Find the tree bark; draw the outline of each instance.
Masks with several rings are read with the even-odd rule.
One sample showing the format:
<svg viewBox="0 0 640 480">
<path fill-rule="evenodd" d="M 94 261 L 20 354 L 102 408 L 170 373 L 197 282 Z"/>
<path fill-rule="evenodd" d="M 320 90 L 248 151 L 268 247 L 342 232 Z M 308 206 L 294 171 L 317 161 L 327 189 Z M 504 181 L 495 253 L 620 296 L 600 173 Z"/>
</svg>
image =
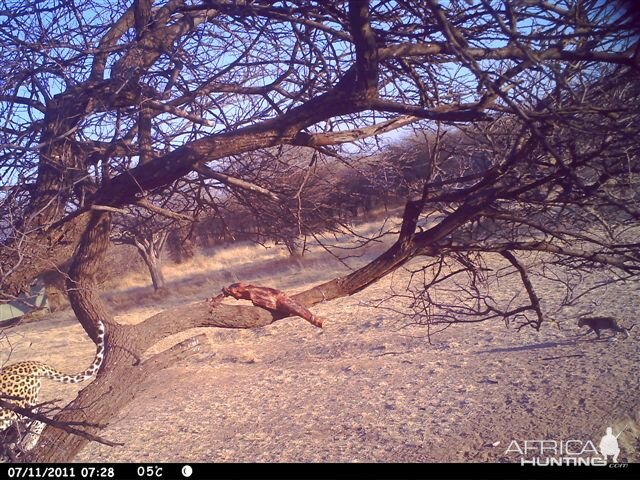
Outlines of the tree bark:
<svg viewBox="0 0 640 480">
<path fill-rule="evenodd" d="M 184 342 L 143 362 L 141 358 L 148 349 L 167 336 L 195 327 L 254 328 L 268 325 L 284 317 L 254 306 L 221 305 L 213 309 L 208 301 L 180 306 L 160 313 L 136 325 L 118 325 L 112 319 L 97 293 L 95 277 L 104 258 L 109 239 L 110 213 L 95 211 L 83 236 L 70 271 L 70 300 L 79 320 L 91 337 L 95 339 L 95 319 L 101 319 L 106 327 L 106 345 L 104 363 L 95 381 L 88 385 L 71 404 L 55 417 L 59 421 L 80 420 L 95 425 L 87 430 L 94 434 L 109 424 L 110 419 L 114 416 L 135 397 L 138 384 L 155 372 L 170 365 L 177 358 L 183 358 L 207 348 L 202 339 Z M 365 288 L 383 277 L 425 250 L 426 243 L 437 240 L 479 213 L 481 206 L 460 207 L 444 227 L 440 225 L 416 235 L 415 230 L 420 202 L 410 201 L 406 206 L 399 239 L 391 248 L 371 263 L 349 275 L 327 282 L 291 298 L 308 307 L 318 303 L 350 295 Z M 46 427 L 38 447 L 33 451 L 30 461 L 58 462 L 71 461 L 89 440 L 52 427 Z"/>
<path fill-rule="evenodd" d="M 143 237 L 136 236 L 133 242 L 146 265 L 149 271 L 153 286 L 155 291 L 166 289 L 166 284 L 162 268 L 162 251 L 168 237 L 168 232 L 159 232 L 157 233 L 152 233 Z"/>
<path fill-rule="evenodd" d="M 145 263 L 148 267 L 152 282 L 155 291 L 164 290 L 166 287 L 165 279 L 162 270 L 161 259 L 152 254 L 143 256 Z"/>
<path fill-rule="evenodd" d="M 165 337 L 194 327 L 255 328 L 271 324 L 284 316 L 253 306 L 220 305 L 214 309 L 208 301 L 176 307 L 131 326 L 116 324 L 98 294 L 97 279 L 109 243 L 110 213 L 91 209 L 140 204 L 141 193 L 156 192 L 195 170 L 229 185 L 240 186 L 276 200 L 278 196 L 262 186 L 207 170 L 203 164 L 257 149 L 289 144 L 313 147 L 341 143 L 377 133 L 377 128 L 398 127 L 395 119 L 376 127 L 354 120 L 361 128 L 348 132 L 320 132 L 319 123 L 363 112 L 395 112 L 417 118 L 457 122 L 488 119 L 483 111 L 495 101 L 503 80 L 493 82 L 474 65 L 484 60 L 509 60 L 520 63 L 510 70 L 555 60 L 570 62 L 588 61 L 637 66 L 636 51 L 608 52 L 582 48 L 524 48 L 512 42 L 509 34 L 506 47 L 478 48 L 457 34 L 436 1 L 424 2 L 433 14 L 429 17 L 442 32 L 442 41 L 410 36 L 386 37 L 372 28 L 371 18 L 391 18 L 371 14 L 368 1 L 350 0 L 347 18 L 338 17 L 346 31 L 332 37 L 354 45 L 355 61 L 347 68 L 340 48 L 334 66 L 340 77 L 330 74 L 326 88 L 314 80 L 289 102 L 215 133 L 198 135 L 167 152 L 154 155 L 151 131 L 153 110 L 163 106 L 176 113 L 174 105 L 160 103 L 140 80 L 160 56 L 174 51 L 179 38 L 211 19 L 217 9 L 227 15 L 269 14 L 288 15 L 287 9 L 247 5 L 243 2 L 204 2 L 196 5 L 178 0 L 167 1 L 150 16 L 151 0 L 135 0 L 134 5 L 108 28 L 95 50 L 89 78 L 77 80 L 51 100 L 44 109 L 42 135 L 36 148 L 41 157 L 30 203 L 16 238 L 0 256 L 0 271 L 7 272 L 2 289 L 12 293 L 24 288 L 42 269 L 67 259 L 76 247 L 67 285 L 71 305 L 78 319 L 91 338 L 96 340 L 96 321 L 105 323 L 105 359 L 99 374 L 55 420 L 82 420 L 93 425 L 91 434 L 106 426 L 136 395 L 139 384 L 155 372 L 207 347 L 201 336 L 142 361 L 147 350 Z M 418 255 L 439 255 L 443 248 L 456 249 L 455 239 L 448 238 L 453 231 L 482 214 L 483 209 L 498 198 L 514 200 L 536 184 L 524 182 L 523 190 L 497 185 L 521 157 L 530 139 L 532 150 L 547 137 L 538 138 L 538 122 L 558 115 L 547 115 L 545 107 L 530 117 L 515 107 L 512 113 L 523 117 L 523 133 L 510 155 L 470 187 L 449 192 L 450 197 L 428 199 L 430 203 L 448 202 L 453 211 L 429 230 L 416 233 L 417 220 L 425 202 L 426 191 L 422 199 L 407 202 L 398 241 L 371 263 L 348 275 L 325 282 L 291 298 L 307 307 L 360 292 Z M 99 187 L 86 204 L 64 218 L 72 186 L 88 172 L 87 158 L 72 149 L 74 133 L 93 113 L 110 112 L 129 115 L 130 107 L 141 108 L 138 136 L 140 162 L 134 168 L 124 168 Z M 414 56 L 437 67 L 447 62 L 462 64 L 478 77 L 478 103 L 444 103 L 437 98 L 433 107 L 426 87 L 421 103 L 402 103 L 414 94 L 379 95 L 380 61 L 388 65 Z M 33 461 L 69 461 L 85 446 L 88 439 L 48 426 L 32 456 Z M 627 268 L 626 259 L 577 251 L 566 246 L 537 241 L 508 245 L 506 249 L 529 249 L 568 255 Z M 152 244 L 140 250 L 156 288 L 163 282 L 158 260 L 161 249 Z M 109 61 L 127 31 L 135 26 L 137 42 L 113 63 Z M 385 77 L 385 84 L 403 85 L 408 77 Z M 553 173 L 552 165 L 545 160 L 543 171 Z M 476 26 L 464 29 L 473 39 Z M 297 62 L 291 63 L 295 86 Z M 108 64 L 112 78 L 103 78 Z M 210 81 L 225 77 L 219 71 Z M 508 73 L 504 82 L 518 79 Z M 182 117 L 197 121 L 183 110 Z M 187 93 L 196 99 L 199 90 Z M 287 87 L 278 96 L 287 97 Z M 440 86 L 435 77 L 433 91 Z M 303 18 L 295 16 L 296 25 Z"/>
</svg>

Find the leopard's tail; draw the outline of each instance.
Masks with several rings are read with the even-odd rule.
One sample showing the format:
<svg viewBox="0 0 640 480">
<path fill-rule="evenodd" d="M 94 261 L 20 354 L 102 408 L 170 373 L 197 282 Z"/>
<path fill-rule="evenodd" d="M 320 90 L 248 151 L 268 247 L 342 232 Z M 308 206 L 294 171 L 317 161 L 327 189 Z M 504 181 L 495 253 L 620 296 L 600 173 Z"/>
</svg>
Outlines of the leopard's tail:
<svg viewBox="0 0 640 480">
<path fill-rule="evenodd" d="M 100 321 L 98 321 L 97 328 L 97 336 L 98 341 L 96 347 L 96 354 L 92 363 L 86 370 L 80 373 L 72 375 L 68 375 L 49 367 L 43 376 L 51 380 L 63 383 L 79 383 L 87 380 L 97 373 L 104 359 L 105 335 L 105 329 L 104 324 Z"/>
</svg>

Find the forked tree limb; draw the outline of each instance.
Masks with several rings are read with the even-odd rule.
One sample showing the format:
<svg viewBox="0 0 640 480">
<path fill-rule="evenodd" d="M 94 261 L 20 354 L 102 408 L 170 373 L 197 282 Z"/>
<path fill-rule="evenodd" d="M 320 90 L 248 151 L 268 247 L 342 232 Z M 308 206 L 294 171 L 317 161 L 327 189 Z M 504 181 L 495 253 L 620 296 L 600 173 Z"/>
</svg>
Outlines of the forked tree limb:
<svg viewBox="0 0 640 480">
<path fill-rule="evenodd" d="M 531 307 L 536 314 L 538 320 L 536 325 L 536 329 L 539 329 L 545 318 L 540 304 L 540 300 L 532 283 L 526 268 L 517 258 L 513 253 L 505 249 L 504 251 L 500 252 L 503 257 L 508 260 L 511 264 L 519 273 L 521 281 L 525 288 L 531 304 Z"/>
<path fill-rule="evenodd" d="M 10 410 L 24 417 L 32 420 L 41 422 L 74 435 L 109 446 L 122 446 L 124 444 L 108 440 L 76 427 L 88 427 L 101 428 L 105 425 L 95 424 L 91 424 L 81 421 L 66 421 L 62 422 L 34 410 L 39 406 L 28 408 L 22 407 L 4 399 L 0 398 L 0 407 L 4 409 Z"/>
<path fill-rule="evenodd" d="M 43 264 L 69 258 L 74 248 L 78 246 L 69 274 L 69 299 L 80 323 L 94 340 L 96 319 L 106 324 L 105 359 L 100 373 L 55 420 L 62 422 L 81 420 L 93 425 L 105 424 L 135 397 L 140 383 L 159 370 L 205 348 L 199 339 L 185 342 L 142 361 L 148 350 L 166 337 L 194 327 L 253 328 L 271 324 L 285 315 L 253 306 L 221 305 L 213 310 L 205 301 L 168 310 L 135 325 L 117 325 L 97 293 L 98 274 L 109 243 L 110 212 L 81 210 L 60 221 L 71 194 L 61 189 L 60 169 L 75 169 L 75 157 L 70 153 L 67 135 L 93 114 L 137 106 L 146 96 L 137 86 L 142 75 L 186 33 L 192 31 L 218 13 L 203 11 L 214 3 L 226 12 L 239 10 L 241 2 L 207 2 L 198 5 L 200 12 L 178 0 L 169 0 L 154 17 L 156 25 L 152 30 L 139 21 L 137 42 L 113 64 L 111 79 L 104 78 L 108 58 L 137 19 L 130 8 L 101 38 L 89 81 L 80 81 L 57 95 L 47 106 L 43 121 L 50 130 L 42 138 L 41 163 L 27 216 L 36 219 L 21 230 L 40 229 L 21 248 L 9 252 L 7 261 L 0 255 L 0 268 L 13 265 L 11 255 L 34 249 L 4 285 L 10 293 L 19 290 L 40 272 Z M 502 48 L 474 48 L 454 31 L 449 36 L 452 41 L 437 43 L 403 43 L 377 42 L 366 1 L 350 0 L 345 32 L 331 32 L 355 47 L 355 61 L 349 66 L 336 64 L 339 77 L 329 76 L 327 86 L 292 101 L 288 109 L 272 104 L 273 111 L 248 126 L 207 134 L 165 153 L 141 162 L 135 168 L 123 169 L 97 190 L 90 202 L 115 209 L 137 203 L 142 195 L 166 186 L 192 172 L 199 165 L 263 148 L 289 144 L 337 144 L 397 128 L 403 121 L 392 121 L 373 127 L 355 122 L 361 128 L 349 132 L 307 133 L 328 120 L 369 111 L 397 112 L 401 114 L 450 122 L 482 120 L 487 103 L 436 106 L 404 104 L 403 95 L 379 98 L 378 83 L 380 63 L 422 55 L 425 63 L 466 62 L 488 59 L 531 60 L 603 61 L 612 64 L 637 65 L 637 58 L 630 52 L 567 51 L 553 47 L 533 52 L 511 44 Z M 416 225 L 424 203 L 407 203 L 398 240 L 383 254 L 360 269 L 293 296 L 294 300 L 307 307 L 360 292 L 418 255 L 433 256 L 440 254 L 451 233 L 479 216 L 501 193 L 516 201 L 518 194 L 497 183 L 535 142 L 526 125 L 505 161 L 490 168 L 479 181 L 438 200 L 449 202 L 453 209 L 441 222 L 417 234 Z M 40 461 L 70 461 L 88 441 L 63 431 L 47 428 L 33 458 Z M 519 248 L 580 257 L 564 247 L 540 243 L 520 243 Z M 287 9 L 242 4 L 241 8 L 256 15 L 290 15 Z M 328 32 L 329 26 L 307 19 L 303 23 Z M 595 262 L 605 259 L 591 254 L 585 260 Z M 474 244 L 460 246 L 472 252 Z M 536 188 L 536 184 L 526 183 L 525 188 Z M 436 12 L 437 2 L 428 2 Z M 445 31 L 450 23 L 440 22 Z"/>
<path fill-rule="evenodd" d="M 201 341 L 187 341 L 168 352 L 143 362 L 139 361 L 146 351 L 167 336 L 195 327 L 212 326 L 223 328 L 252 328 L 269 325 L 284 316 L 278 312 L 270 312 L 260 307 L 223 305 L 213 309 L 207 301 L 175 308 L 156 315 L 136 325 L 117 325 L 109 314 L 97 292 L 96 273 L 104 259 L 109 240 L 110 214 L 106 212 L 93 212 L 87 229 L 83 235 L 69 273 L 70 301 L 79 321 L 88 332 L 95 333 L 94 318 L 100 318 L 105 325 L 107 344 L 103 366 L 96 380 L 82 390 L 76 399 L 56 417 L 56 422 L 76 421 L 79 413 L 85 422 L 108 424 L 110 418 L 134 398 L 138 385 L 156 371 L 167 366 L 172 358 L 200 348 Z M 336 279 L 292 297 L 296 301 L 306 306 L 352 294 L 375 282 L 417 254 L 419 249 L 411 245 L 414 241 L 409 227 L 404 227 L 404 236 L 391 249 L 367 266 L 346 277 Z M 33 452 L 33 461 L 68 461 L 74 457 L 88 440 L 45 428 L 40 445 Z M 415 206 L 410 203 L 402 220 L 415 228 Z M 466 221 L 464 216 L 458 216 L 458 221 Z"/>
</svg>

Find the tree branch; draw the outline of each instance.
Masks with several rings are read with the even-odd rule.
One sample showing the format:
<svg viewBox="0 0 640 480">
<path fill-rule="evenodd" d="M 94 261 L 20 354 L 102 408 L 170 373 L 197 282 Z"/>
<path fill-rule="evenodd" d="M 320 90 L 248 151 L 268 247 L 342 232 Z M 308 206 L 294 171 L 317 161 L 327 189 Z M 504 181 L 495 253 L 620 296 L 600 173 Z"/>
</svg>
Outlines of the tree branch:
<svg viewBox="0 0 640 480">
<path fill-rule="evenodd" d="M 392 131 L 420 120 L 422 117 L 406 115 L 402 116 L 377 124 L 355 129 L 344 131 L 311 134 L 304 132 L 298 133 L 292 142 L 293 145 L 312 147 L 347 143 Z"/>
<path fill-rule="evenodd" d="M 171 210 L 160 207 L 154 204 L 147 199 L 143 199 L 137 200 L 136 205 L 146 209 L 152 212 L 165 217 L 168 218 L 180 221 L 193 222 L 194 218 L 190 216 L 171 211 Z"/>
<path fill-rule="evenodd" d="M 576 51 L 562 50 L 556 47 L 540 50 L 524 50 L 517 46 L 513 46 L 493 48 L 476 48 L 470 47 L 462 48 L 462 53 L 476 60 L 502 60 L 506 59 L 521 60 L 529 60 L 533 56 L 541 60 L 588 61 L 604 62 L 632 66 L 637 66 L 637 61 L 633 55 L 633 49 L 618 53 L 598 51 Z M 441 63 L 451 62 L 451 58 L 445 57 L 438 58 L 439 55 L 455 56 L 458 52 L 447 42 L 430 42 L 428 43 L 403 43 L 380 48 L 378 54 L 380 60 L 385 60 L 396 57 L 428 56 L 432 62 Z"/>
<path fill-rule="evenodd" d="M 230 186 L 239 188 L 259 194 L 268 197 L 277 202 L 281 201 L 280 197 L 276 194 L 267 189 L 250 182 L 222 173 L 216 171 L 205 165 L 197 165 L 194 170 L 204 176 L 213 179 Z"/>
<path fill-rule="evenodd" d="M 521 278 L 521 280 L 526 290 L 531 303 L 531 308 L 535 311 L 538 321 L 534 326 L 538 331 L 544 320 L 544 316 L 541 309 L 539 297 L 537 295 L 534 287 L 529 277 L 526 269 L 511 252 L 505 250 L 499 253 L 512 264 L 518 272 Z"/>
<path fill-rule="evenodd" d="M 101 428 L 105 425 L 93 424 L 81 421 L 73 421 L 71 420 L 62 422 L 35 411 L 41 405 L 37 405 L 31 408 L 24 408 L 0 398 L 0 407 L 14 412 L 26 418 L 41 422 L 77 436 L 109 446 L 122 446 L 125 444 L 110 441 L 86 431 L 74 427 L 80 426 Z"/>
</svg>

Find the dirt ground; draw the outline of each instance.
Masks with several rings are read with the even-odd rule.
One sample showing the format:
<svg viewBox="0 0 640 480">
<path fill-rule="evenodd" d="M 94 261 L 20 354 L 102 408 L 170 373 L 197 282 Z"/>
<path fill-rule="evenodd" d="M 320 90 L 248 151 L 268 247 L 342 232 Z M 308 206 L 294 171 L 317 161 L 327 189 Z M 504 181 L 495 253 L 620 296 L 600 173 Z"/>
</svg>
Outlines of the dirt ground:
<svg viewBox="0 0 640 480">
<path fill-rule="evenodd" d="M 583 336 L 575 321 L 544 325 L 539 333 L 529 328 L 519 331 L 500 322 L 454 326 L 432 337 L 430 344 L 423 326 L 409 326 L 391 312 L 370 307 L 371 299 L 386 295 L 399 277 L 388 277 L 357 295 L 317 306 L 313 310 L 328 320 L 321 331 L 301 319 L 285 319 L 265 328 L 250 331 L 208 330 L 194 331 L 167 341 L 163 348 L 196 333 L 207 332 L 212 352 L 188 359 L 153 376 L 140 386 L 139 395 L 113 420 L 102 436 L 126 444 L 116 448 L 91 443 L 76 459 L 85 462 L 412 462 L 521 461 L 518 454 L 506 451 L 512 441 L 577 439 L 598 444 L 607 427 L 613 427 L 621 449 L 619 461 L 640 461 L 640 371 L 640 326 L 632 331 L 629 339 L 606 332 L 600 341 L 593 335 Z M 93 358 L 94 348 L 68 310 L 5 332 L 9 336 L 2 345 L 4 355 L 10 342 L 13 351 L 10 362 L 36 358 L 68 371 L 81 370 Z M 208 297 L 222 285 L 220 278 L 205 276 L 177 286 L 163 302 L 149 296 L 150 289 L 106 294 L 119 322 L 136 322 L 173 304 L 186 303 Z M 269 278 L 260 272 L 259 283 L 285 289 L 301 290 L 339 272 L 340 266 L 309 263 L 303 269 L 283 267 Z M 640 299 L 638 288 L 610 291 L 601 308 L 624 319 L 627 326 L 637 321 Z M 75 386 L 44 382 L 42 398 L 69 400 L 76 394 Z"/>
</svg>

